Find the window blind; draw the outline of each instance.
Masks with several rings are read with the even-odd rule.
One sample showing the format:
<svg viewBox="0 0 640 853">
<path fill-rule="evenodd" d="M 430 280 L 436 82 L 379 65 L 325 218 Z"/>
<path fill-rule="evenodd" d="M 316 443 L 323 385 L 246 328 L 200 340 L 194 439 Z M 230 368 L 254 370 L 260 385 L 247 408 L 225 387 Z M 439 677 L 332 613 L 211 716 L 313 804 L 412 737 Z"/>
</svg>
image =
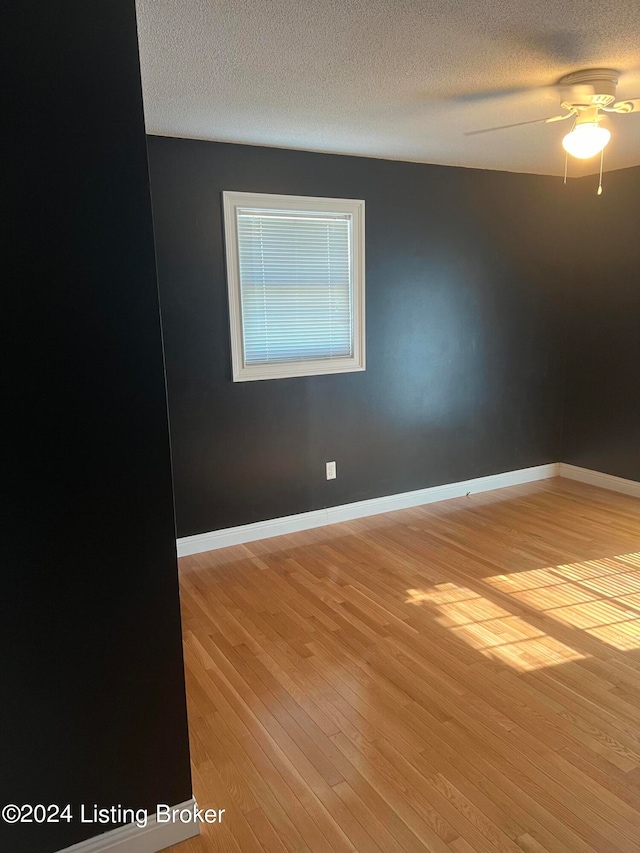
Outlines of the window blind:
<svg viewBox="0 0 640 853">
<path fill-rule="evenodd" d="M 342 358 L 353 355 L 352 219 L 351 214 L 316 213 L 307 211 L 261 210 L 238 207 L 236 211 L 240 287 L 245 364 L 264 364 L 305 359 Z"/>
</svg>

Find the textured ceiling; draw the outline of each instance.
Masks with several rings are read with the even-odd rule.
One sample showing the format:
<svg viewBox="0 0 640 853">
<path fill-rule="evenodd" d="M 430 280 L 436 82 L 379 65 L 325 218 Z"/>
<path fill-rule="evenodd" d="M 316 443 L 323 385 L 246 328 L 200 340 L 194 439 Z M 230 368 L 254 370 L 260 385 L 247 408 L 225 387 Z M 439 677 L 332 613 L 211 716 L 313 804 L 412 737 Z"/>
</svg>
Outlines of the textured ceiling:
<svg viewBox="0 0 640 853">
<path fill-rule="evenodd" d="M 149 133 L 514 171 L 561 175 L 564 165 L 560 142 L 567 125 L 536 125 L 465 138 L 464 131 L 555 115 L 560 111 L 558 90 L 551 87 L 561 75 L 587 67 L 611 67 L 620 71 L 619 99 L 640 97 L 640 11 L 636 0 L 444 0 L 439 2 L 411 0 L 138 0 L 138 20 L 147 129 Z M 640 164 L 640 113 L 605 119 L 613 137 L 605 153 L 605 170 Z M 572 159 L 569 174 L 594 172 L 599 166 L 597 159 L 582 166 Z"/>
</svg>

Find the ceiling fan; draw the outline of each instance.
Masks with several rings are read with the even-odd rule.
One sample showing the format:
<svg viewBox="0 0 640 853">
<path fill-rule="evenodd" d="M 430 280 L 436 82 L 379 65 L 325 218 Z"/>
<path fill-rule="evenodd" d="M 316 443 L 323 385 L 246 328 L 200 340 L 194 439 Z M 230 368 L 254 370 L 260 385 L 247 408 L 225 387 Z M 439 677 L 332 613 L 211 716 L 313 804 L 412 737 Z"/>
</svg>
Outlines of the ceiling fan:
<svg viewBox="0 0 640 853">
<path fill-rule="evenodd" d="M 603 113 L 629 114 L 635 112 L 640 113 L 640 97 L 620 101 L 616 101 L 616 89 L 618 82 L 618 73 L 610 69 L 590 69 L 572 73 L 561 78 L 557 85 L 562 91 L 561 107 L 566 110 L 565 114 L 468 132 L 468 136 L 537 123 L 553 123 L 573 118 L 572 130 L 564 136 L 562 143 L 563 147 L 568 154 L 579 159 L 587 159 L 603 152 L 611 137 L 610 131 L 600 126 L 600 121 L 605 117 Z M 601 193 L 601 184 L 597 192 Z"/>
</svg>

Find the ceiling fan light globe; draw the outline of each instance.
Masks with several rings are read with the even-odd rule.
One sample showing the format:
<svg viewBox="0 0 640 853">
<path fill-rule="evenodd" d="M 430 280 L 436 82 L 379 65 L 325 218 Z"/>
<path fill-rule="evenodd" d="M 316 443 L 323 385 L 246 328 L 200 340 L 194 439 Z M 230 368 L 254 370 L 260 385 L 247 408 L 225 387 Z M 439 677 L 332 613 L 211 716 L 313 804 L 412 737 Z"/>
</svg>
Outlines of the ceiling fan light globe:
<svg viewBox="0 0 640 853">
<path fill-rule="evenodd" d="M 579 159 L 588 159 L 600 153 L 608 143 L 611 137 L 610 131 L 605 128 L 600 127 L 597 122 L 585 122 L 578 125 L 562 139 L 562 143 L 563 147 L 568 154 Z"/>
</svg>

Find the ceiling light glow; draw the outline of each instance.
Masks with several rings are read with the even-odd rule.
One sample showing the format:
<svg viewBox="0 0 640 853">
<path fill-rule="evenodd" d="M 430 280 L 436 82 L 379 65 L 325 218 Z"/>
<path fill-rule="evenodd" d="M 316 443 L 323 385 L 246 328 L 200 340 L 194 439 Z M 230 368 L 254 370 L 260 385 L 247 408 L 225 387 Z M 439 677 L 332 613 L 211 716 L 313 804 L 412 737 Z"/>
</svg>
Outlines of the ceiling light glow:
<svg viewBox="0 0 640 853">
<path fill-rule="evenodd" d="M 568 154 L 579 159 L 588 159 L 600 153 L 608 143 L 611 137 L 609 130 L 600 127 L 597 121 L 585 122 L 577 124 L 574 129 L 565 136 L 562 141 L 563 147 Z"/>
</svg>

